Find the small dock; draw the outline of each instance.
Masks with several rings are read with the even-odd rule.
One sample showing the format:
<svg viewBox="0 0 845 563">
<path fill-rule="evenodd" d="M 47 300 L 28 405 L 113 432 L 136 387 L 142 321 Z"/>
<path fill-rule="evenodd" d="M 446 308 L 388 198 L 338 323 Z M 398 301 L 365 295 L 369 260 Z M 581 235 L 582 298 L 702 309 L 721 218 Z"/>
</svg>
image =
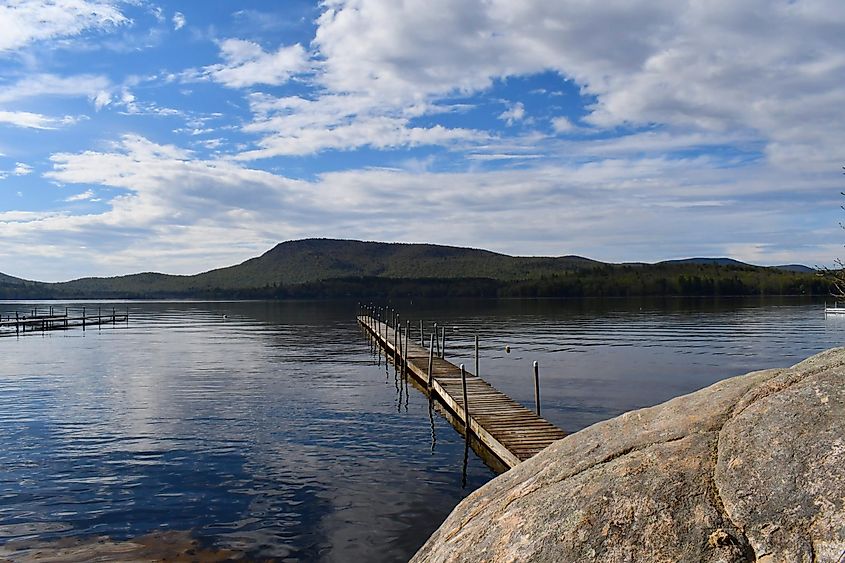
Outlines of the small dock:
<svg viewBox="0 0 845 563">
<path fill-rule="evenodd" d="M 0 336 L 18 336 L 23 334 L 40 333 L 81 327 L 83 331 L 90 327 L 106 325 L 115 325 L 119 323 L 128 323 L 129 317 L 128 309 L 125 313 L 118 313 L 115 308 L 104 312 L 100 307 L 95 314 L 89 314 L 85 307 L 79 312 L 71 313 L 67 307 L 61 312 L 55 311 L 52 307 L 47 311 L 40 312 L 36 309 L 22 313 L 18 312 L 4 316 L 0 314 Z"/>
<path fill-rule="evenodd" d="M 509 468 L 513 467 L 537 454 L 553 442 L 566 437 L 566 432 L 496 389 L 478 375 L 471 373 L 435 354 L 434 336 L 432 336 L 430 349 L 408 341 L 408 327 L 395 330 L 390 324 L 376 319 L 366 310 L 358 318 L 358 322 L 373 341 L 398 368 L 415 379 L 421 389 L 425 390 L 432 399 L 436 398 L 451 413 L 450 422 L 469 439 L 470 434 Z"/>
</svg>

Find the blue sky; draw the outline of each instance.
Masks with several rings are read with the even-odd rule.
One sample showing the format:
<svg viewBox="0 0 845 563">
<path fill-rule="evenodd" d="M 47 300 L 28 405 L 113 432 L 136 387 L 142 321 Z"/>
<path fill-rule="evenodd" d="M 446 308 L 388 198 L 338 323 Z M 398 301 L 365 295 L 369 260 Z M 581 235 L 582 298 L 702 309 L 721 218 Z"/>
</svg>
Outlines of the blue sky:
<svg viewBox="0 0 845 563">
<path fill-rule="evenodd" d="M 839 0 L 741 1 L 629 0 L 590 3 L 577 0 L 348 0 L 264 2 L 147 2 L 143 0 L 4 0 L 0 12 L 0 273 L 47 281 L 148 271 L 188 274 L 237 263 L 292 238 L 328 237 L 473 246 L 517 255 L 582 255 L 605 261 L 653 261 L 694 256 L 728 256 L 759 264 L 828 264 L 843 255 L 840 205 L 845 159 L 845 4 Z"/>
</svg>

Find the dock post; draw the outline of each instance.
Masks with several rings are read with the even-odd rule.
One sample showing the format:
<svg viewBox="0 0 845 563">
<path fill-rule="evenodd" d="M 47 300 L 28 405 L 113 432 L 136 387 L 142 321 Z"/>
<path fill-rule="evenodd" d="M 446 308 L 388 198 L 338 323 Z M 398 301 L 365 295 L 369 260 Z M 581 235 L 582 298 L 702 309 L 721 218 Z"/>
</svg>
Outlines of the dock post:
<svg viewBox="0 0 845 563">
<path fill-rule="evenodd" d="M 86 328 L 86 309 L 87 308 L 83 307 L 82 312 L 82 326 L 84 332 Z"/>
<path fill-rule="evenodd" d="M 405 339 L 403 349 L 403 374 L 407 376 L 408 364 L 408 352 L 409 342 L 408 344 L 410 329 L 410 320 L 406 321 Z"/>
<path fill-rule="evenodd" d="M 114 326 L 115 322 L 115 307 L 113 307 L 112 318 L 112 323 Z"/>
<path fill-rule="evenodd" d="M 434 338 L 437 348 L 437 357 L 440 357 L 440 344 L 439 331 L 437 323 L 435 321 L 434 326 L 434 332 L 435 338 Z"/>
<path fill-rule="evenodd" d="M 480 377 L 479 364 L 479 339 L 477 333 L 474 338 L 475 352 L 475 375 Z"/>
<path fill-rule="evenodd" d="M 68 307 L 66 307 L 65 309 L 65 313 L 64 326 L 66 330 L 68 327 Z"/>
<path fill-rule="evenodd" d="M 18 335 L 20 334 L 20 330 L 19 317 L 18 313 L 16 310 L 15 317 L 16 321 L 15 325 L 16 329 L 16 335 Z"/>
<path fill-rule="evenodd" d="M 427 384 L 430 395 L 432 388 L 433 366 L 434 340 L 434 335 L 432 332 L 429 350 L 428 369 L 428 377 Z"/>
<path fill-rule="evenodd" d="M 423 325 L 423 321 L 424 320 L 420 319 L 420 346 L 424 348 L 424 340 Z"/>
<path fill-rule="evenodd" d="M 397 345 L 398 331 L 394 323 L 394 327 L 393 331 L 394 333 L 393 346 L 393 361 L 395 370 L 398 370 L 397 353 L 398 350 Z M 394 321 L 395 323 L 395 316 Z"/>
<path fill-rule="evenodd" d="M 446 326 L 445 326 L 443 327 L 442 328 L 442 347 L 441 358 L 445 359 L 446 341 Z"/>
<path fill-rule="evenodd" d="M 540 417 L 540 402 L 539 379 L 539 371 L 538 362 L 534 360 L 533 364 L 534 380 L 534 394 L 535 398 L 536 414 Z"/>
<path fill-rule="evenodd" d="M 468 396 L 467 389 L 466 374 L 464 364 L 461 364 L 460 367 L 462 384 L 464 415 L 465 431 L 467 441 L 469 438 L 469 428 L 470 416 L 468 404 Z"/>
</svg>

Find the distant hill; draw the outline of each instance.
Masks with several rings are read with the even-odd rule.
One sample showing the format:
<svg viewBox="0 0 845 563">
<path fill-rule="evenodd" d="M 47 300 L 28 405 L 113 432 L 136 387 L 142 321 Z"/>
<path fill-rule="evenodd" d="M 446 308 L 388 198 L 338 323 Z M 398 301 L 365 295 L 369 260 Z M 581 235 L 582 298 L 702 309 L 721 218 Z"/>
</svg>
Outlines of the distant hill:
<svg viewBox="0 0 845 563">
<path fill-rule="evenodd" d="M 689 264 L 699 264 L 755 268 L 760 267 L 733 259 L 724 257 L 720 258 L 713 258 L 698 257 L 694 258 L 671 260 L 661 262 L 658 264 L 674 264 L 678 265 Z M 816 270 L 807 266 L 798 264 L 782 265 L 772 266 L 769 268 L 786 271 L 804 273 L 814 273 Z"/>
<path fill-rule="evenodd" d="M 329 279 L 366 277 L 404 279 L 429 279 L 481 278 L 509 281 L 535 278 L 550 274 L 597 266 L 600 262 L 573 256 L 554 258 L 513 257 L 484 250 L 425 244 L 386 243 L 328 239 L 306 239 L 281 243 L 262 255 L 237 265 L 188 276 L 147 273 L 105 278 L 86 278 L 49 285 L 61 292 L 83 295 L 99 295 L 116 292 L 131 294 L 200 294 L 212 291 L 234 291 L 322 282 Z"/>
<path fill-rule="evenodd" d="M 578 297 L 584 296 L 800 294 L 827 292 L 822 281 L 802 270 L 762 268 L 727 258 L 696 258 L 666 261 L 656 264 L 609 264 L 577 256 L 545 257 L 514 257 L 485 250 L 426 244 L 383 243 L 328 239 L 307 239 L 281 243 L 260 256 L 236 265 L 189 276 L 171 275 L 151 272 L 106 278 L 86 278 L 60 283 L 31 282 L 0 274 L 0 298 L 289 298 L 374 297 L 379 295 L 507 297 L 522 296 Z"/>
<path fill-rule="evenodd" d="M 784 265 L 773 266 L 773 268 L 785 271 L 804 273 L 816 273 L 817 270 L 804 265 L 796 264 L 790 264 Z"/>
<path fill-rule="evenodd" d="M 25 280 L 4 274 L 0 272 L 0 284 L 7 285 L 21 285 L 27 283 Z"/>
<path fill-rule="evenodd" d="M 730 266 L 743 267 L 750 267 L 751 265 L 734 259 L 722 257 L 720 258 L 711 258 L 698 257 L 694 258 L 669 260 L 660 262 L 658 264 L 673 265 L 699 264 L 710 265 Z"/>
</svg>

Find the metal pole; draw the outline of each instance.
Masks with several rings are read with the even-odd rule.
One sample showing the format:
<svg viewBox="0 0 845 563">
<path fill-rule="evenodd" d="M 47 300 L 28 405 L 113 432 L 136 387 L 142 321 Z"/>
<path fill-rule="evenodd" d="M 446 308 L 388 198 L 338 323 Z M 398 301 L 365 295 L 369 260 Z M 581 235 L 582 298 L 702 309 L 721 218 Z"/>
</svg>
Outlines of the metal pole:
<svg viewBox="0 0 845 563">
<path fill-rule="evenodd" d="M 434 334 L 432 333 L 430 341 L 429 353 L 428 366 L 428 377 L 427 384 L 430 392 L 432 388 L 432 372 L 433 364 L 434 342 Z"/>
<path fill-rule="evenodd" d="M 398 335 L 395 327 L 394 325 L 393 333 L 394 331 L 393 348 L 393 361 L 395 370 L 398 369 L 397 360 L 397 339 Z"/>
<path fill-rule="evenodd" d="M 466 374 L 464 364 L 461 364 L 460 366 L 462 385 L 464 413 L 464 420 L 465 426 L 466 438 L 469 439 L 469 428 L 470 416 L 468 402 L 467 384 L 466 379 Z"/>
<path fill-rule="evenodd" d="M 539 371 L 538 362 L 534 360 L 533 364 L 534 378 L 534 390 L 536 410 L 536 413 L 539 417 L 541 412 L 540 405 L 540 401 L 539 378 Z"/>
<path fill-rule="evenodd" d="M 474 340 L 475 348 L 475 374 L 480 377 L 479 364 L 479 339 L 477 333 Z"/>
<path fill-rule="evenodd" d="M 403 360 L 403 374 L 407 374 L 408 366 L 408 352 L 409 342 L 408 344 L 410 329 L 410 320 L 406 321 L 405 338 L 403 350 L 404 355 Z"/>
</svg>

